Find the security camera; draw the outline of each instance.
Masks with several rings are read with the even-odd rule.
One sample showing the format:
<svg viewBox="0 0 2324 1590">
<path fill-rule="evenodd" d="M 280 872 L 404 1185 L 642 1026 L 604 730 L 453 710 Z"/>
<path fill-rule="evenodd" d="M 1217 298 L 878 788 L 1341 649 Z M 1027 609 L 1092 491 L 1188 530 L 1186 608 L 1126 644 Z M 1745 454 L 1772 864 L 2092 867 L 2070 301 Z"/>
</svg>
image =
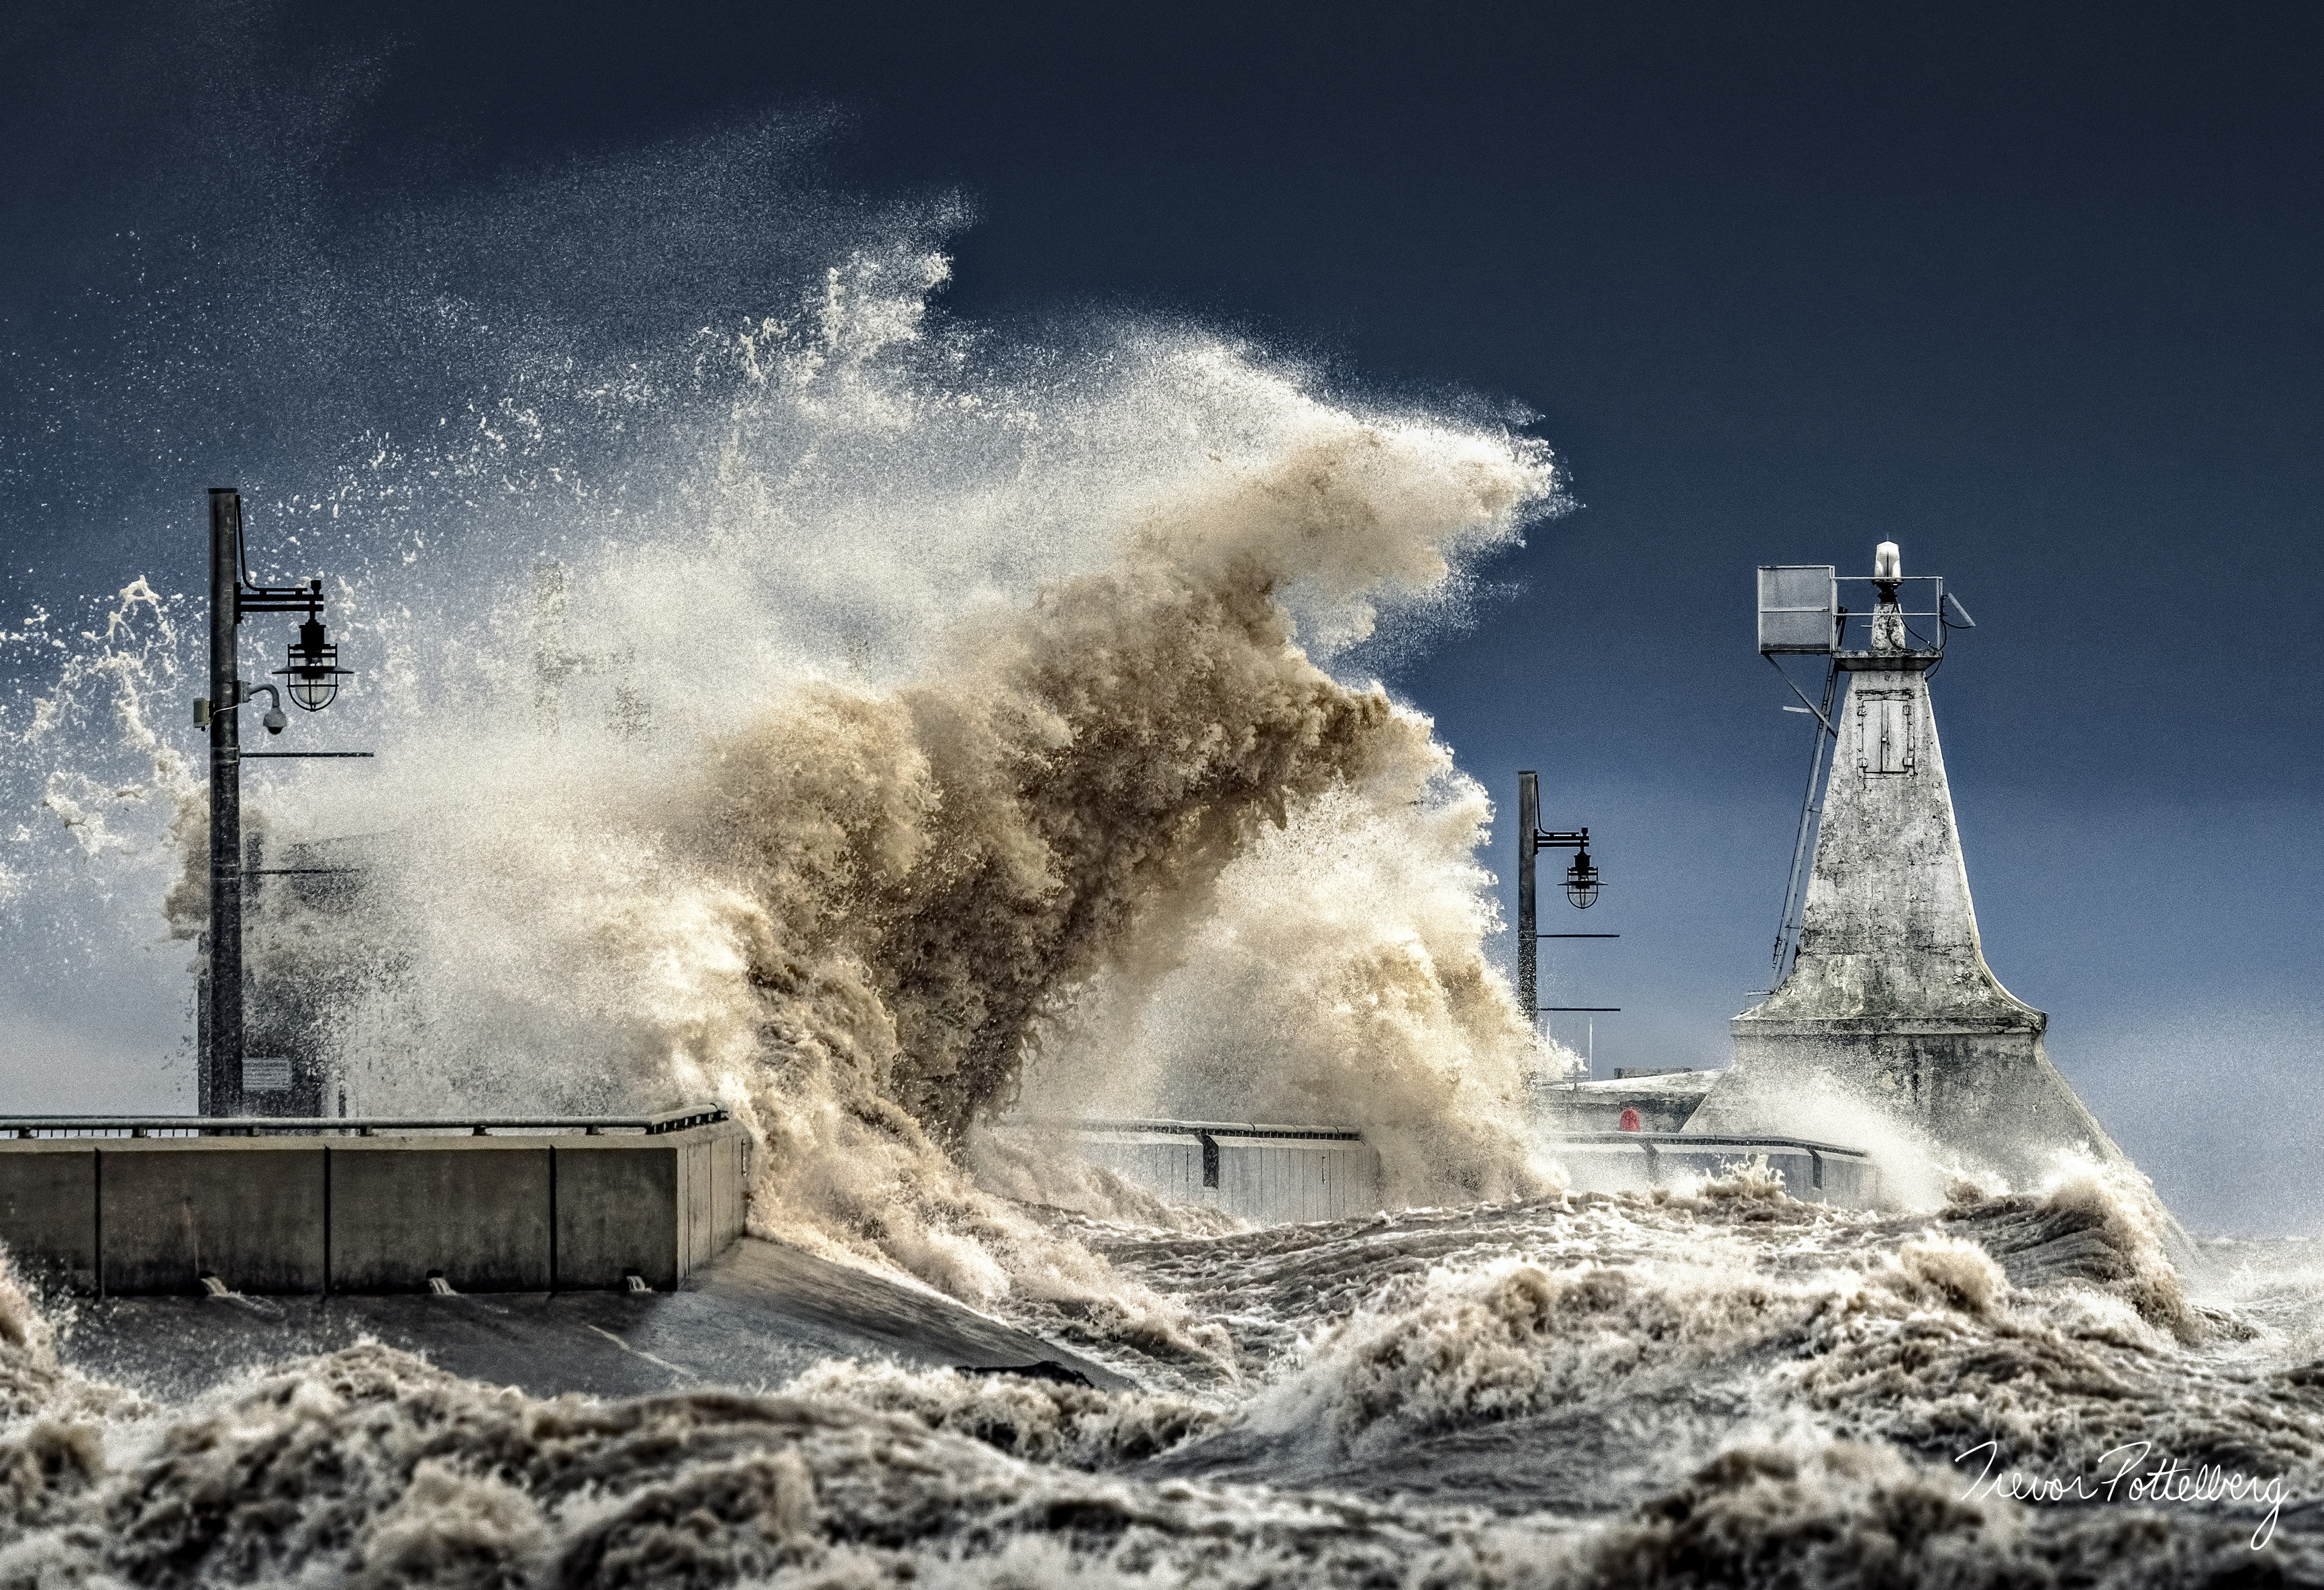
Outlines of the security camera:
<svg viewBox="0 0 2324 1590">
<path fill-rule="evenodd" d="M 281 694 L 274 686 L 241 681 L 236 691 L 240 698 L 235 707 L 262 694 L 269 698 L 269 709 L 260 721 L 270 735 L 280 735 L 287 726 L 288 719 L 281 706 Z M 198 721 L 200 715 L 198 707 Z"/>
</svg>

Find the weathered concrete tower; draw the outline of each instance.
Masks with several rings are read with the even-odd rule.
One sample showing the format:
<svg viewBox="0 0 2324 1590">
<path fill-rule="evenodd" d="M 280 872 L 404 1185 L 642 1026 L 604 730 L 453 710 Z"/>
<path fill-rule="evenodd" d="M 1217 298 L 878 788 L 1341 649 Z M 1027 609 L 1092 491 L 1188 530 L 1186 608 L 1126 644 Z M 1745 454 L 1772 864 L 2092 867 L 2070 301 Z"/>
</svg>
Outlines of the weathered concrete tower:
<svg viewBox="0 0 2324 1590">
<path fill-rule="evenodd" d="M 2044 1054 L 2046 1017 L 2003 987 L 1984 960 L 1926 679 L 1943 652 L 1941 588 L 1930 613 L 1906 613 L 1897 596 L 1903 579 L 1896 547 L 1884 542 L 1875 563 L 1876 604 L 1858 650 L 1844 645 L 1852 621 L 1832 597 L 1824 645 L 1768 645 L 1763 619 L 1763 651 L 1826 652 L 1849 681 L 1845 702 L 1831 718 L 1832 761 L 1795 949 L 1784 976 L 1765 1002 L 1732 1019 L 1734 1061 L 1686 1124 L 1686 1132 L 1775 1134 L 1849 1142 L 1867 1105 L 2025 1186 L 2049 1167 L 2057 1150 L 2080 1143 L 2103 1160 L 2124 1156 Z"/>
</svg>

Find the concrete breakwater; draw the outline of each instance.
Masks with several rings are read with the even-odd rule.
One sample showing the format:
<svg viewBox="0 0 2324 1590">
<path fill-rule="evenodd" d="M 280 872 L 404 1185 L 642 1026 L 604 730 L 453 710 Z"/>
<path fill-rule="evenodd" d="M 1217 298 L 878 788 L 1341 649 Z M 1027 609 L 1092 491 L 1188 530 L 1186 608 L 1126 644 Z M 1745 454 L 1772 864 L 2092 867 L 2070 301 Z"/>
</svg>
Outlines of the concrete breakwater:
<svg viewBox="0 0 2324 1590">
<path fill-rule="evenodd" d="M 300 1136 L 25 1136 L 0 1139 L 0 1237 L 20 1271 L 48 1285 L 90 1296 L 546 1291 L 671 1288 L 742 1234 L 752 1142 L 745 1130 L 713 1109 L 687 1115 L 498 1129 L 488 1123 L 442 1123 L 433 1132 L 335 1122 L 221 1123 L 226 1130 L 303 1129 Z M 140 1131 L 131 1123 L 6 1122 L 0 1132 Z M 151 1122 L 143 1130 L 184 1129 L 189 1122 Z"/>
<path fill-rule="evenodd" d="M 1873 1207 L 1880 1202 L 1878 1168 L 1865 1151 L 1842 1146 L 1784 1138 L 1743 1136 L 1712 1137 L 1679 1132 L 1619 1132 L 1560 1134 L 1543 1140 L 1570 1175 L 1574 1190 L 1589 1192 L 1636 1191 L 1673 1183 L 1682 1175 L 1719 1176 L 1748 1165 L 1760 1165 L 1782 1179 L 1786 1194 L 1801 1201 L 1849 1207 Z"/>
<path fill-rule="evenodd" d="M 1074 1155 L 1167 1202 L 1208 1207 L 1264 1225 L 1347 1218 L 1371 1214 L 1381 1206 L 1379 1155 L 1355 1130 L 1335 1127 L 1168 1120 L 1004 1120 L 998 1128 L 1011 1140 Z"/>
<path fill-rule="evenodd" d="M 1167 1120 L 1018 1120 L 1000 1123 L 1009 1139 L 1078 1157 L 1167 1202 L 1211 1207 L 1261 1225 L 1358 1218 L 1382 1208 L 1385 1194 L 1379 1151 L 1355 1130 L 1341 1127 Z M 1785 1137 L 1681 1135 L 1674 1131 L 1568 1132 L 1543 1133 L 1537 1141 L 1565 1168 L 1577 1192 L 1637 1191 L 1674 1182 L 1683 1175 L 1720 1176 L 1757 1163 L 1781 1179 L 1787 1193 L 1803 1201 L 1855 1207 L 1874 1206 L 1881 1198 L 1877 1168 L 1862 1150 Z"/>
</svg>

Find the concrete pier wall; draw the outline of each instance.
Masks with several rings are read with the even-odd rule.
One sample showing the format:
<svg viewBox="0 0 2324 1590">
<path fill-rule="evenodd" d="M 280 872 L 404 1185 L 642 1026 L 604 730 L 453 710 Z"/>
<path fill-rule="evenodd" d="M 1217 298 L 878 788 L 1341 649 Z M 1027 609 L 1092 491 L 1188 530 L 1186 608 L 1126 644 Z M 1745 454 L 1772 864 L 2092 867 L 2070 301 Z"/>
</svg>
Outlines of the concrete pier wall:
<svg viewBox="0 0 2324 1590">
<path fill-rule="evenodd" d="M 320 1290 L 328 1267 L 329 1169 L 325 1151 L 316 1140 L 190 1140 L 97 1146 L 90 1154 L 96 1204 L 97 1290 L 132 1295 L 202 1290 L 201 1274 L 217 1274 L 235 1290 L 272 1293 Z M 23 1262 L 34 1261 L 8 1225 L 0 1224 L 0 1235 Z"/>
<path fill-rule="evenodd" d="M 742 1233 L 751 1139 L 738 1123 L 720 1123 L 654 1134 L 0 1140 L 0 1239 L 23 1273 L 82 1295 L 201 1295 L 208 1274 L 234 1291 L 258 1294 L 424 1292 L 438 1276 L 457 1292 L 622 1290 L 632 1273 L 659 1291 L 716 1257 Z"/>
<path fill-rule="evenodd" d="M 1362 1217 L 1383 1206 L 1379 1152 L 1351 1130 L 1157 1122 L 1004 1122 L 1001 1129 L 1018 1145 L 1076 1157 L 1168 1202 L 1216 1208 L 1257 1223 L 1286 1223 Z M 1672 1185 L 1685 1175 L 1719 1176 L 1756 1161 L 1775 1172 L 1794 1198 L 1847 1207 L 1876 1207 L 1880 1197 L 1877 1169 L 1867 1154 L 1851 1148 L 1783 1136 L 1702 1136 L 1666 1132 L 1550 1132 L 1538 1141 L 1565 1167 L 1578 1191 L 1615 1192 Z"/>
<path fill-rule="evenodd" d="M 1379 1152 L 1363 1142 L 1231 1141 L 1219 1142 L 1219 1206 L 1249 1218 L 1269 1222 L 1291 1222 L 1351 1218 L 1376 1213 L 1380 1204 Z"/>
<path fill-rule="evenodd" d="M 1019 1141 L 1069 1152 L 1167 1202 L 1213 1207 L 1259 1223 L 1286 1223 L 1354 1217 L 1373 1213 L 1381 1206 L 1379 1153 L 1352 1132 L 1218 1123 L 1161 1122 L 1084 1123 L 1047 1122 L 1003 1125 Z"/>
<path fill-rule="evenodd" d="M 1782 1178 L 1786 1193 L 1801 1201 L 1860 1208 L 1879 1205 L 1878 1169 L 1864 1152 L 1840 1146 L 1780 1139 L 1711 1138 L 1670 1132 L 1616 1132 L 1557 1136 L 1544 1141 L 1572 1179 L 1574 1190 L 1585 1192 L 1641 1191 L 1652 1187 L 1674 1185 L 1682 1176 L 1719 1176 L 1759 1162 Z"/>
</svg>

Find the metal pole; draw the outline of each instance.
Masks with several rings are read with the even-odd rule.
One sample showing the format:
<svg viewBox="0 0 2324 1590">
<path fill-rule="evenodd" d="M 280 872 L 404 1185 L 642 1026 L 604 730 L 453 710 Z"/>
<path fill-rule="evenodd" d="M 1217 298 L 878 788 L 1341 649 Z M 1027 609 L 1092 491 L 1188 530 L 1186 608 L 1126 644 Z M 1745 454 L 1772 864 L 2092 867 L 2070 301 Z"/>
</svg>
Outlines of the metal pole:
<svg viewBox="0 0 2324 1590">
<path fill-rule="evenodd" d="M 243 865 L 239 804 L 238 745 L 238 644 L 241 506 L 237 488 L 210 489 L 210 848 L 208 1013 L 208 1041 L 199 1082 L 199 1113 L 208 1118 L 243 1114 L 244 1020 L 242 919 Z"/>
<path fill-rule="evenodd" d="M 1536 862 L 1539 827 L 1537 774 L 1530 770 L 1519 772 L 1519 848 L 1518 894 L 1519 1001 L 1531 1030 L 1539 1034 L 1539 1017 L 1537 1012 Z"/>
<path fill-rule="evenodd" d="M 1836 661 L 1828 668 L 1821 710 L 1817 714 L 1819 726 L 1787 883 L 1787 891 L 1774 950 L 1772 988 L 1780 985 L 1786 975 L 1784 964 L 1786 948 L 1795 933 L 1794 906 L 1801 903 L 1801 869 L 1820 810 L 1820 790 L 1828 741 L 1836 740 L 1836 732 L 1831 721 L 1839 672 Z"/>
</svg>

